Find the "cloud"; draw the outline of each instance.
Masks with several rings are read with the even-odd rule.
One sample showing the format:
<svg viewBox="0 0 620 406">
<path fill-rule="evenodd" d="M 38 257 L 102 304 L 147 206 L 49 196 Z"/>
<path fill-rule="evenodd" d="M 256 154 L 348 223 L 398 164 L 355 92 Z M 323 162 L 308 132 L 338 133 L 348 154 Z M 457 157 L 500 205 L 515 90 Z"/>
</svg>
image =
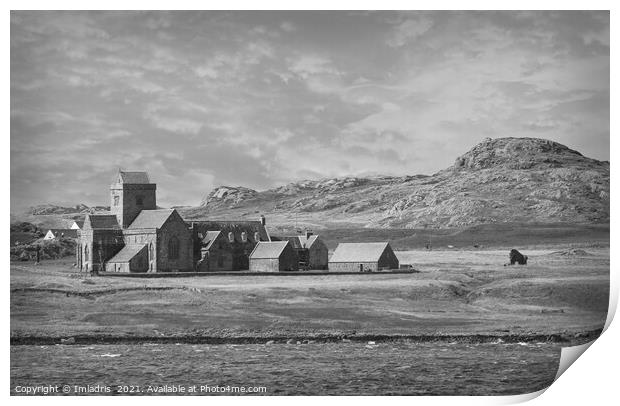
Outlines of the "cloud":
<svg viewBox="0 0 620 406">
<path fill-rule="evenodd" d="M 280 23 L 280 29 L 281 27 L 282 31 L 289 33 L 297 30 L 297 27 L 292 23 L 287 21 Z"/>
<path fill-rule="evenodd" d="M 431 29 L 434 24 L 432 20 L 423 17 L 412 19 L 408 19 L 398 25 L 390 34 L 386 42 L 388 46 L 395 48 L 401 47 L 421 36 Z"/>
<path fill-rule="evenodd" d="M 159 183 L 160 205 L 197 203 L 209 188 L 222 184 L 241 185 L 256 189 L 268 188 L 295 180 L 369 173 L 413 174 L 439 171 L 485 136 L 540 136 L 559 141 L 598 159 L 609 159 L 609 12 L 443 12 L 221 12 L 217 11 L 133 12 L 73 12 L 18 11 L 11 14 L 11 208 L 47 202 L 106 204 L 108 180 L 117 167 L 148 170 Z"/>
</svg>

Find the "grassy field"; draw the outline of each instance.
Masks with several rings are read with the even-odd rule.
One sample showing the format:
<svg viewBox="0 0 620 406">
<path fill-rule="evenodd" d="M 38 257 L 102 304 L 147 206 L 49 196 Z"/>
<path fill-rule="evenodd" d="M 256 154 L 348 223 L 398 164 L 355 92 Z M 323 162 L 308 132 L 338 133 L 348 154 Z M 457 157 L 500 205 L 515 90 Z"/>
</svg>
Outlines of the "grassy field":
<svg viewBox="0 0 620 406">
<path fill-rule="evenodd" d="M 440 250 L 452 246 L 458 249 L 476 249 L 475 246 L 487 248 L 515 248 L 519 249 L 564 248 L 569 246 L 592 247 L 609 246 L 609 224 L 595 224 L 589 225 L 556 223 L 552 224 L 530 224 L 496 223 L 453 229 L 382 229 L 360 228 L 334 228 L 316 231 L 331 249 L 335 249 L 339 242 L 358 242 L 389 241 L 395 250 L 415 250 L 424 249 L 427 243 L 431 243 L 432 247 Z M 280 234 L 293 235 L 295 230 L 284 230 Z"/>
<path fill-rule="evenodd" d="M 550 249 L 527 250 L 528 266 L 502 266 L 507 260 L 507 250 L 468 250 L 398 251 L 401 262 L 413 264 L 420 272 L 413 274 L 336 275 L 283 277 L 265 276 L 217 276 L 180 278 L 134 279 L 80 276 L 71 266 L 71 260 L 45 261 L 39 266 L 28 263 L 11 263 L 11 330 L 13 338 L 33 336 L 66 337 L 79 335 L 124 337 L 139 336 L 157 337 L 183 335 L 226 337 L 262 337 L 370 334 L 407 335 L 486 334 L 490 335 L 576 333 L 602 328 L 606 317 L 609 293 L 609 248 L 591 247 L 584 252 Z"/>
</svg>

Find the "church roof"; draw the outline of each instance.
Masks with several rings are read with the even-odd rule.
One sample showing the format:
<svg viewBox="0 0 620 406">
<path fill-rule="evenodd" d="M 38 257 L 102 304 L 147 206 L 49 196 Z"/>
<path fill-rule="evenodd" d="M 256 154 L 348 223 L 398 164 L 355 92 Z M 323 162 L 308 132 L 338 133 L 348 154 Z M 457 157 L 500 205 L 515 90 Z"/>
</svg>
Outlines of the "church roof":
<svg viewBox="0 0 620 406">
<path fill-rule="evenodd" d="M 289 243 L 288 241 L 278 241 L 276 242 L 258 242 L 254 249 L 250 255 L 250 258 L 255 259 L 266 259 L 279 258 L 282 252 Z"/>
<path fill-rule="evenodd" d="M 119 175 L 117 181 L 118 183 L 133 184 L 149 184 L 150 180 L 147 172 L 143 171 L 119 171 Z"/>
<path fill-rule="evenodd" d="M 377 262 L 383 253 L 389 246 L 389 242 L 376 242 L 372 243 L 340 243 L 330 258 L 329 262 Z"/>
<path fill-rule="evenodd" d="M 108 261 L 110 263 L 124 263 L 128 262 L 141 252 L 142 250 L 146 248 L 146 244 L 137 245 L 133 244 L 131 245 L 127 245 L 122 248 L 113 258 Z"/>
<path fill-rule="evenodd" d="M 128 229 L 148 229 L 161 228 L 175 210 L 173 209 L 159 209 L 155 210 L 142 210 L 138 215 L 134 221 L 129 225 Z"/>
<path fill-rule="evenodd" d="M 236 240 L 241 241 L 241 233 L 245 231 L 247 234 L 248 239 L 254 240 L 254 233 L 258 232 L 261 241 L 269 241 L 270 239 L 269 235 L 265 227 L 261 223 L 260 221 L 234 221 L 212 220 L 206 221 L 187 221 L 186 223 L 205 236 L 208 231 L 221 231 L 226 233 L 233 232 Z"/>
<path fill-rule="evenodd" d="M 85 224 L 90 224 L 90 229 L 118 229 L 120 228 L 118 224 L 117 217 L 114 215 L 90 214 L 86 216 Z"/>
<path fill-rule="evenodd" d="M 205 244 L 207 249 L 209 249 L 214 242 L 217 237 L 221 232 L 222 231 L 207 231 L 203 239 L 202 238 L 202 243 Z"/>
</svg>

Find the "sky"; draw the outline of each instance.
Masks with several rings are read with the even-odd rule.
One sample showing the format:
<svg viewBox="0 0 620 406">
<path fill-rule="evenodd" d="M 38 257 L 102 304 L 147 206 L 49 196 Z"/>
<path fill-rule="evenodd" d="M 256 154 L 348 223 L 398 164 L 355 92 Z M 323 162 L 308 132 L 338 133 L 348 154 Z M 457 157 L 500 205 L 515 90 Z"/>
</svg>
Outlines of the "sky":
<svg viewBox="0 0 620 406">
<path fill-rule="evenodd" d="M 84 12 L 11 11 L 10 100 L 11 212 L 43 203 L 109 205 L 109 186 L 117 170 L 146 170 L 158 185 L 158 205 L 195 205 L 216 186 L 229 185 L 262 190 L 300 180 L 347 176 L 432 174 L 452 164 L 456 158 L 487 137 L 533 137 L 551 139 L 599 160 L 609 160 L 610 77 L 609 12 L 585 11 L 525 12 L 430 12 L 264 11 Z"/>
</svg>

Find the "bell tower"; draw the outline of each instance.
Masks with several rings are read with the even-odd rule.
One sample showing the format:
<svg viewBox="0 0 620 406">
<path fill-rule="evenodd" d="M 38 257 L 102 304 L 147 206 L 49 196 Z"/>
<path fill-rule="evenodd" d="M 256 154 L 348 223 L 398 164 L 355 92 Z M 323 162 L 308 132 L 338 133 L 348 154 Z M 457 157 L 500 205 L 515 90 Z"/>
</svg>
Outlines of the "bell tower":
<svg viewBox="0 0 620 406">
<path fill-rule="evenodd" d="M 118 223 L 122 229 L 126 229 L 142 210 L 153 210 L 157 208 L 156 203 L 156 184 L 150 182 L 147 172 L 129 172 L 120 170 L 110 188 L 110 193 L 111 197 L 110 206 L 110 212 L 116 216 Z"/>
</svg>

